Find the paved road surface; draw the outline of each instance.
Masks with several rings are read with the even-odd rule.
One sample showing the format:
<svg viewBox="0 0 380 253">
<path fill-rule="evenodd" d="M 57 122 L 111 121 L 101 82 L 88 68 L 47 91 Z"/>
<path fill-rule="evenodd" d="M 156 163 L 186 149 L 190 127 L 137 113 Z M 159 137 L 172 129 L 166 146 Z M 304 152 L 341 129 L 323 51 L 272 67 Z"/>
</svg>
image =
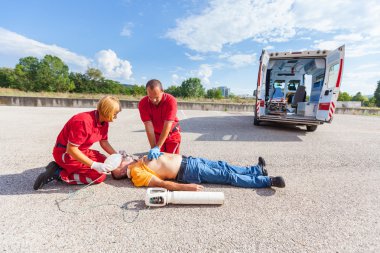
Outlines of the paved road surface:
<svg viewBox="0 0 380 253">
<path fill-rule="evenodd" d="M 300 127 L 252 126 L 252 114 L 204 111 L 179 111 L 183 133 L 183 143 L 181 149 L 183 154 L 223 160 L 240 165 L 255 164 L 259 155 L 265 156 L 270 174 L 285 176 L 287 187 L 283 189 L 240 189 L 229 186 L 205 185 L 207 191 L 224 191 L 226 198 L 225 204 L 221 206 L 171 206 L 147 209 L 144 205 L 145 188 L 134 188 L 129 181 L 115 181 L 110 178 L 104 183 L 84 189 L 73 195 L 68 194 L 82 187 L 53 183 L 41 191 L 33 191 L 32 186 L 35 178 L 52 158 L 51 150 L 57 135 L 63 125 L 72 115 L 85 109 L 71 108 L 13 107 L 1 106 L 0 111 L 1 118 L 0 131 L 0 249 L 4 252 L 193 252 L 380 252 L 380 117 L 336 115 L 333 124 L 320 126 L 316 132 L 310 133 Z M 113 146 L 136 154 L 148 151 L 148 143 L 137 110 L 126 110 L 120 113 L 117 121 L 111 124 L 109 136 Z"/>
</svg>

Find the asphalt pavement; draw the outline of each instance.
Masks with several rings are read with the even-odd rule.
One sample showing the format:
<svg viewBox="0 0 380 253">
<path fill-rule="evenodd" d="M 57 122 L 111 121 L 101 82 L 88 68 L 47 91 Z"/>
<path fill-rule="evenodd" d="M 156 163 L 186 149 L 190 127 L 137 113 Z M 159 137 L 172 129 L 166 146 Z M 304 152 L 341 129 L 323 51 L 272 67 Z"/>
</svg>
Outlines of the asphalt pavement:
<svg viewBox="0 0 380 253">
<path fill-rule="evenodd" d="M 270 175 L 282 175 L 286 182 L 286 189 L 243 189 L 230 186 L 204 184 L 206 191 L 223 191 L 226 199 L 223 206 L 173 205 L 157 208 L 147 208 L 144 203 L 146 188 L 135 188 L 129 180 L 116 181 L 109 177 L 104 183 L 84 188 L 80 186 L 69 186 L 62 183 L 52 183 L 37 192 L 32 189 L 33 182 L 52 158 L 51 152 L 57 136 L 66 121 L 74 114 L 91 109 L 74 108 L 23 107 L 0 106 L 0 251 L 5 252 L 380 252 L 380 117 L 345 115 L 335 115 L 333 123 L 320 126 L 315 132 L 306 132 L 305 127 L 282 126 L 273 124 L 262 126 L 253 126 L 253 113 L 238 113 L 207 111 L 179 111 L 177 116 L 181 119 L 182 135 L 181 154 L 226 161 L 238 165 L 256 164 L 259 156 L 265 157 Z M 148 151 L 149 147 L 145 132 L 137 110 L 124 108 L 116 121 L 110 124 L 109 141 L 117 149 L 124 149 L 133 154 L 140 154 Z"/>
</svg>

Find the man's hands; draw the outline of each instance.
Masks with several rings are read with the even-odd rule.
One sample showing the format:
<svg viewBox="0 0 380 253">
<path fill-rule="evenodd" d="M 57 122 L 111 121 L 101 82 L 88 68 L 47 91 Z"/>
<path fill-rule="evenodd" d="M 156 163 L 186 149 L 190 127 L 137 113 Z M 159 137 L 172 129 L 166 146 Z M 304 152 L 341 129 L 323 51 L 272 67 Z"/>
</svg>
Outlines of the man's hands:
<svg viewBox="0 0 380 253">
<path fill-rule="evenodd" d="M 162 155 L 163 155 L 163 152 L 160 152 L 160 150 L 158 146 L 155 147 L 149 150 L 148 156 L 148 160 L 157 159 Z"/>
<path fill-rule="evenodd" d="M 205 188 L 201 185 L 195 184 L 188 184 L 187 187 L 188 185 L 188 189 L 186 190 L 191 191 L 203 191 L 204 189 Z"/>
<path fill-rule="evenodd" d="M 93 162 L 91 166 L 92 169 L 94 169 L 100 173 L 107 173 L 111 171 L 112 171 L 112 166 L 109 164 L 102 163 L 98 162 Z"/>
</svg>

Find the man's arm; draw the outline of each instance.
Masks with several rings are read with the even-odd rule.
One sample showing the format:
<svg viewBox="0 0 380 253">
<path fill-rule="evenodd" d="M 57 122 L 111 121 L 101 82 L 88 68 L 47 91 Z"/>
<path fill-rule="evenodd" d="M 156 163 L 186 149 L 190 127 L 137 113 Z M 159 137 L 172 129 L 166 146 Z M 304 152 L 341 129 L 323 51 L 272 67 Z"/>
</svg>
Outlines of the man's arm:
<svg viewBox="0 0 380 253">
<path fill-rule="evenodd" d="M 158 141 L 157 140 L 156 147 L 157 145 L 160 149 L 162 145 L 163 145 L 169 134 L 171 130 L 172 125 L 174 121 L 165 121 L 164 124 L 163 128 Z"/>
<path fill-rule="evenodd" d="M 151 147 L 152 148 L 156 146 L 156 140 L 155 136 L 154 129 L 152 121 L 146 121 L 145 123 L 144 121 L 145 128 L 149 143 Z"/>
<path fill-rule="evenodd" d="M 160 187 L 164 188 L 168 190 L 175 191 L 201 191 L 205 188 L 201 185 L 193 184 L 182 184 L 170 181 L 168 181 L 162 180 L 155 176 L 153 176 L 150 181 L 148 186 L 151 187 Z"/>
<path fill-rule="evenodd" d="M 111 154 L 109 155 L 117 153 L 117 151 L 115 151 L 113 147 L 112 147 L 108 141 L 109 140 L 100 140 L 99 143 L 100 145 L 103 149 L 105 151 L 109 154 Z"/>
</svg>

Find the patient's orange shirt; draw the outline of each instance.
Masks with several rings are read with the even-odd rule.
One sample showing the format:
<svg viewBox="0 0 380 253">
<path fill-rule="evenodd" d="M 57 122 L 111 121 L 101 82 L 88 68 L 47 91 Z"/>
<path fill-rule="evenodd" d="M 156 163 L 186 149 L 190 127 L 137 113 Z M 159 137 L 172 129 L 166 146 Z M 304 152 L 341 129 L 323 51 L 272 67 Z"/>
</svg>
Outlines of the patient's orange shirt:
<svg viewBox="0 0 380 253">
<path fill-rule="evenodd" d="M 143 161 L 142 162 L 141 160 L 136 163 L 127 167 L 130 169 L 131 179 L 132 183 L 137 187 L 146 186 L 148 186 L 153 176 L 160 178 L 157 174 L 146 166 Z"/>
</svg>

